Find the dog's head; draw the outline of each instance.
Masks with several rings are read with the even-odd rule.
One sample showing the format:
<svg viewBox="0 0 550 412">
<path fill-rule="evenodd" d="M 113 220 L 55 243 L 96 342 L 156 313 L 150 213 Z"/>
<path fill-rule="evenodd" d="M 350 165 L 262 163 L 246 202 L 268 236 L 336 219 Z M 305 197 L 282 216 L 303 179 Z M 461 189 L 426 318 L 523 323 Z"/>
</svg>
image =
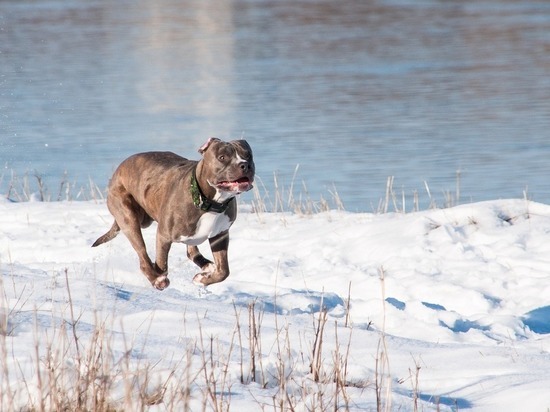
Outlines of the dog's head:
<svg viewBox="0 0 550 412">
<path fill-rule="evenodd" d="M 208 183 L 218 191 L 239 194 L 252 189 L 253 185 L 255 168 L 251 146 L 244 140 L 237 140 L 226 142 L 216 138 L 209 138 L 207 142 L 199 148 L 199 153 L 203 154 L 203 161 L 209 165 L 207 172 L 203 166 L 203 172 L 206 172 Z"/>
</svg>

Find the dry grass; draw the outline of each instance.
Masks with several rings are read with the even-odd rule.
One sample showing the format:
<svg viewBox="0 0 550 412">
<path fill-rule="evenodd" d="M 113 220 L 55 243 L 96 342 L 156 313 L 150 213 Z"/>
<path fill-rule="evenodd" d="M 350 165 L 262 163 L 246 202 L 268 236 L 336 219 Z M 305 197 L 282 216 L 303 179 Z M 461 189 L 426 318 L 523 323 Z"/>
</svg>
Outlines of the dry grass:
<svg viewBox="0 0 550 412">
<path fill-rule="evenodd" d="M 290 182 L 283 182 L 275 172 L 272 183 L 266 184 L 258 175 L 252 192 L 253 196 L 251 203 L 253 210 L 259 216 L 264 212 L 287 213 L 293 213 L 303 215 L 310 215 L 335 210 L 346 210 L 345 205 L 336 188 L 328 189 L 325 195 L 315 200 L 311 195 L 305 182 L 297 183 L 298 165 Z M 37 172 L 29 173 L 19 176 L 13 172 L 0 175 L 0 191 L 7 199 L 17 202 L 32 201 L 105 200 L 107 187 L 102 188 L 90 179 L 85 185 L 70 180 L 67 172 L 61 177 L 59 185 L 56 190 L 51 190 L 45 183 L 41 175 Z M 399 190 L 394 187 L 395 181 L 391 175 L 387 180 L 385 190 L 377 205 L 371 205 L 372 212 L 379 214 L 393 212 L 402 213 L 420 211 L 421 196 L 416 189 L 412 194 L 412 204 L 407 203 L 408 196 L 403 189 Z M 424 188 L 422 198 L 422 205 L 426 205 L 429 209 L 454 207 L 460 203 L 461 189 L 461 173 L 459 169 L 456 173 L 456 187 L 453 191 L 449 190 L 442 192 L 439 199 L 432 192 L 427 182 L 424 182 Z"/>
<path fill-rule="evenodd" d="M 86 185 L 71 181 L 67 173 L 62 176 L 57 190 L 51 190 L 45 183 L 41 174 L 37 172 L 29 173 L 25 173 L 22 177 L 12 171 L 8 174 L 4 174 L 0 175 L 0 189 L 7 199 L 18 202 L 31 201 L 56 201 L 79 200 L 102 200 L 105 196 L 105 190 L 103 190 L 90 179 Z"/>
<path fill-rule="evenodd" d="M 254 198 L 252 202 L 255 213 L 276 212 L 290 212 L 303 215 L 310 215 L 316 213 L 325 212 L 331 210 L 345 210 L 343 202 L 335 188 L 328 192 L 328 199 L 322 196 L 317 200 L 312 199 L 310 195 L 306 184 L 302 181 L 301 189 L 296 189 L 294 177 L 288 186 L 280 180 L 278 176 L 274 173 L 272 186 L 274 190 L 270 191 L 261 179 L 256 176 L 256 183 L 253 192 Z"/>
<path fill-rule="evenodd" d="M 417 190 L 414 191 L 412 197 L 412 205 L 407 204 L 407 196 L 404 190 L 397 191 L 394 186 L 394 176 L 389 176 L 386 183 L 385 197 L 381 198 L 378 204 L 374 209 L 374 212 L 379 214 L 391 212 L 404 213 L 409 212 L 416 212 L 420 210 L 420 196 Z M 455 191 L 447 190 L 442 193 L 442 200 L 439 201 L 430 189 L 428 182 L 424 181 L 424 190 L 427 201 L 427 205 L 428 209 L 449 208 L 460 204 L 461 188 L 461 170 L 456 171 L 456 186 Z"/>
</svg>

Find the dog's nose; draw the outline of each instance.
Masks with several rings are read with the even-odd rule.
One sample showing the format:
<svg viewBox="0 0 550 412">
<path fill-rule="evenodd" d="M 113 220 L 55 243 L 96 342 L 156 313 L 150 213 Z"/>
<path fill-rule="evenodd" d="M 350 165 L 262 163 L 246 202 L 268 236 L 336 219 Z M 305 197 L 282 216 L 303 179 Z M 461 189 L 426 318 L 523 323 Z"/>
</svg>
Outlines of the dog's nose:
<svg viewBox="0 0 550 412">
<path fill-rule="evenodd" d="M 249 168 L 249 163 L 247 162 L 241 162 L 239 165 L 240 169 L 244 172 L 247 172 Z"/>
</svg>

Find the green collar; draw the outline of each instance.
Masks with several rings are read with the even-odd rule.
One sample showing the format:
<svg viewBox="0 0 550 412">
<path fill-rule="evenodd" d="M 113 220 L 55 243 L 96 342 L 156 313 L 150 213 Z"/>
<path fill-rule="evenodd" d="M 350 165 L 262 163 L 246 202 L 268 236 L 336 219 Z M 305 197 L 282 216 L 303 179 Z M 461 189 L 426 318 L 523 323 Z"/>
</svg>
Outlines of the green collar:
<svg viewBox="0 0 550 412">
<path fill-rule="evenodd" d="M 207 212 L 224 213 L 228 209 L 229 205 L 233 198 L 231 198 L 222 203 L 211 200 L 206 197 L 201 190 L 198 183 L 196 176 L 196 167 L 194 167 L 191 174 L 191 180 L 190 184 L 193 203 L 197 208 L 203 211 Z"/>
</svg>

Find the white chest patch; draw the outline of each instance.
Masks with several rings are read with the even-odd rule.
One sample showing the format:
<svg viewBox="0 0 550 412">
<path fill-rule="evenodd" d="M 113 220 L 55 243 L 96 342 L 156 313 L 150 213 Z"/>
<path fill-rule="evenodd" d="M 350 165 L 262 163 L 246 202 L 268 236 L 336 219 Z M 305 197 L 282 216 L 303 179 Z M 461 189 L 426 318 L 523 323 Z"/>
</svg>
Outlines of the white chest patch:
<svg viewBox="0 0 550 412">
<path fill-rule="evenodd" d="M 196 246 L 226 230 L 230 229 L 231 223 L 229 217 L 224 213 L 219 213 L 207 212 L 199 219 L 195 233 L 190 236 L 181 236 L 177 241 Z"/>
</svg>

